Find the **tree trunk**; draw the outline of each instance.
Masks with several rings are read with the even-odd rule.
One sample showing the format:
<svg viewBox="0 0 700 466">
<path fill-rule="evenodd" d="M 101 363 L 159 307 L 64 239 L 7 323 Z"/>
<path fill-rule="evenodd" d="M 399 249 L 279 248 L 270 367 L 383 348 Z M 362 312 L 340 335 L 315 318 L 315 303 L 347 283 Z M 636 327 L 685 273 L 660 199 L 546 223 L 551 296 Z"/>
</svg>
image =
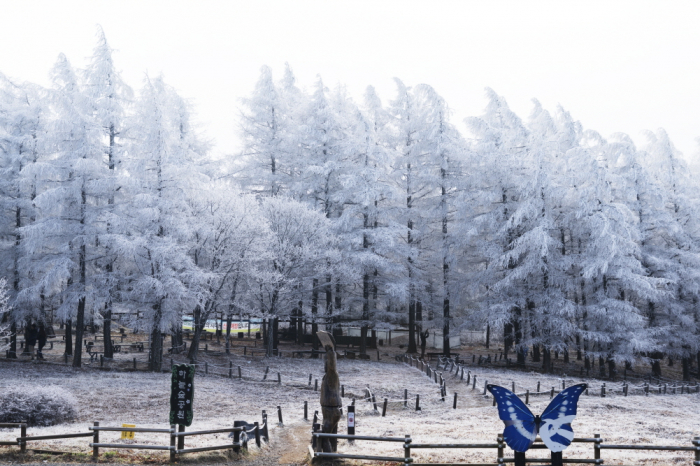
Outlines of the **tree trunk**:
<svg viewBox="0 0 700 466">
<path fill-rule="evenodd" d="M 605 360 L 603 356 L 599 356 L 599 372 L 601 377 L 605 377 Z"/>
<path fill-rule="evenodd" d="M 67 319 L 65 325 L 65 354 L 72 355 L 72 319 Z"/>
<path fill-rule="evenodd" d="M 79 299 L 76 320 L 76 331 L 72 367 L 81 367 L 83 334 L 84 332 L 85 296 L 83 296 Z"/>
<path fill-rule="evenodd" d="M 409 340 L 407 352 L 412 354 L 417 352 L 417 348 L 415 334 L 416 327 L 415 310 L 415 297 L 413 291 L 411 292 L 409 303 Z"/>
<path fill-rule="evenodd" d="M 683 380 L 686 381 L 690 381 L 690 372 L 691 360 L 688 356 L 684 356 L 681 361 L 682 365 L 682 370 Z"/>
<path fill-rule="evenodd" d="M 367 347 L 367 333 L 368 329 L 367 322 L 369 319 L 369 296 L 370 292 L 369 283 L 369 274 L 365 273 L 363 276 L 363 300 L 362 317 L 363 321 L 361 326 L 360 345 L 360 354 L 365 356 Z"/>
<path fill-rule="evenodd" d="M 10 345 L 8 357 L 12 359 L 17 359 L 17 326 L 16 322 L 12 321 L 10 328 L 11 335 L 10 336 Z"/>
<path fill-rule="evenodd" d="M 656 352 L 651 354 L 651 358 L 652 360 L 651 364 L 652 368 L 652 375 L 656 377 L 661 377 L 662 375 L 661 366 L 660 362 L 662 357 L 663 357 L 663 353 Z"/>
<path fill-rule="evenodd" d="M 317 337 L 318 325 L 316 321 L 318 312 L 318 300 L 319 296 L 318 287 L 318 279 L 314 277 L 312 284 L 312 301 L 311 305 L 312 323 L 312 347 L 315 351 L 319 349 L 318 339 Z M 314 354 L 313 357 L 315 358 L 318 356 Z"/>
<path fill-rule="evenodd" d="M 103 328 L 104 350 L 104 357 L 109 359 L 113 359 L 113 349 L 111 337 L 111 328 L 112 312 L 111 303 L 112 302 L 108 303 L 104 313 L 103 320 Z"/>
<path fill-rule="evenodd" d="M 187 354 L 190 364 L 196 364 L 198 359 L 199 344 L 201 339 L 201 335 L 204 330 L 205 323 L 208 316 L 204 314 L 200 305 L 197 305 L 193 311 L 193 334 L 191 344 Z"/>
<path fill-rule="evenodd" d="M 151 344 L 149 350 L 149 355 L 150 359 L 149 366 L 149 370 L 153 372 L 159 372 L 162 370 L 163 348 L 163 344 L 162 333 L 160 328 L 162 316 L 162 306 L 160 301 L 158 304 L 154 305 L 154 319 L 151 331 Z"/>
<path fill-rule="evenodd" d="M 227 314 L 226 325 L 226 329 L 225 350 L 226 354 L 230 354 L 230 348 L 231 344 L 230 340 L 231 330 L 232 320 L 232 316 L 231 311 Z"/>
<path fill-rule="evenodd" d="M 487 324 L 486 333 L 486 338 L 485 345 L 486 349 L 489 349 L 490 345 L 490 324 Z"/>
<path fill-rule="evenodd" d="M 543 357 L 542 359 L 543 363 L 542 367 L 544 373 L 549 373 L 551 369 L 552 364 L 551 357 L 551 351 L 549 348 L 545 347 L 543 349 Z"/>
<path fill-rule="evenodd" d="M 532 352 L 532 361 L 535 362 L 540 362 L 541 358 L 540 357 L 540 346 L 536 344 L 537 345 L 533 345 Z"/>
</svg>

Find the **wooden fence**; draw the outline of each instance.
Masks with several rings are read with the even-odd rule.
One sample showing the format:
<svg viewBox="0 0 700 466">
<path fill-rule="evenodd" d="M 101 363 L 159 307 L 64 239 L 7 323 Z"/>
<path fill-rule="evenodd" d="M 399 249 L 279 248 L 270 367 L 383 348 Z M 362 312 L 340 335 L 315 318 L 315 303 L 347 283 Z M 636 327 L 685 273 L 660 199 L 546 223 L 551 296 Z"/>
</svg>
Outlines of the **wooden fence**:
<svg viewBox="0 0 700 466">
<path fill-rule="evenodd" d="M 523 464 L 534 462 L 551 465 L 564 464 L 605 464 L 601 454 L 601 450 L 685 451 L 694 452 L 693 466 L 700 466 L 700 437 L 694 437 L 691 446 L 633 445 L 624 445 L 604 444 L 600 434 L 595 434 L 593 438 L 573 438 L 572 443 L 593 443 L 592 458 L 564 458 L 562 454 L 552 453 L 552 458 L 526 458 L 524 454 L 517 458 L 513 456 L 506 456 L 506 445 L 502 435 L 498 436 L 495 443 L 434 444 L 422 443 L 414 443 L 410 434 L 403 437 L 381 437 L 335 434 L 322 433 L 315 431 L 312 435 L 312 444 L 309 448 L 309 453 L 312 461 L 317 458 L 340 459 L 353 459 L 402 463 L 406 466 L 445 466 L 449 465 L 462 466 L 498 466 L 507 463 Z M 319 451 L 322 438 L 345 439 L 352 443 L 357 440 L 379 442 L 403 442 L 403 456 L 378 456 L 323 452 Z M 419 463 L 411 456 L 414 449 L 496 449 L 496 460 L 491 463 Z M 546 450 L 547 448 L 538 437 L 530 449 Z"/>
<path fill-rule="evenodd" d="M 198 431 L 186 431 L 184 426 L 171 425 L 167 428 L 148 428 L 100 426 L 99 422 L 94 422 L 93 426 L 88 427 L 89 432 L 84 432 L 39 436 L 27 436 L 27 422 L 17 423 L 0 423 L 0 428 L 20 428 L 20 436 L 14 441 L 1 441 L 0 445 L 11 446 L 19 446 L 21 454 L 26 452 L 28 443 L 32 442 L 83 437 L 92 437 L 92 441 L 88 445 L 92 450 L 92 456 L 97 461 L 101 449 L 133 449 L 169 451 L 171 463 L 177 460 L 177 455 L 191 453 L 218 450 L 232 450 L 238 452 L 242 448 L 248 450 L 248 438 L 254 438 L 256 444 L 259 449 L 262 441 L 269 442 L 269 434 L 266 410 L 262 410 L 262 424 L 257 423 L 249 424 L 243 421 L 235 421 L 233 427 Z M 170 440 L 169 445 L 106 443 L 100 442 L 100 432 L 131 432 L 168 434 Z M 232 442 L 222 445 L 189 448 L 185 448 L 185 438 L 189 436 L 196 436 L 209 435 L 219 433 L 231 433 L 233 438 Z"/>
</svg>

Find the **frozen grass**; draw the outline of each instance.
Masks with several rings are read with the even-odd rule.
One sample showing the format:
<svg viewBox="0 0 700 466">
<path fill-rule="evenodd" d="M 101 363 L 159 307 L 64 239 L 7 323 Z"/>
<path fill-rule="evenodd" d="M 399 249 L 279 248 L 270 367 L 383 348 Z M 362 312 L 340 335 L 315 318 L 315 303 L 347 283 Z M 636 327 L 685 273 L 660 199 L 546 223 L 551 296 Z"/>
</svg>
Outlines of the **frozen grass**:
<svg viewBox="0 0 700 466">
<path fill-rule="evenodd" d="M 346 404 L 356 397 L 357 433 L 362 435 L 391 436 L 411 435 L 414 443 L 493 443 L 503 428 L 489 397 L 482 396 L 485 380 L 510 388 L 514 380 L 517 392 L 534 391 L 539 379 L 542 391 L 561 386 L 561 378 L 532 373 L 473 367 L 469 368 L 477 377 L 476 389 L 453 374 L 444 373 L 448 394 L 445 403 L 440 400 L 438 386 L 418 369 L 390 360 L 368 362 L 341 359 L 338 363 L 341 384 L 345 386 Z M 234 378 L 228 379 L 228 364 L 211 358 L 208 377 L 199 372 L 195 380 L 194 423 L 188 430 L 200 430 L 232 426 L 234 420 L 259 421 L 263 408 L 268 412 L 273 442 L 280 441 L 283 432 L 301 428 L 299 440 L 282 448 L 304 450 L 310 437 L 302 433 L 311 430 L 310 421 L 302 420 L 304 400 L 308 402 L 310 419 L 318 406 L 319 394 L 313 390 L 315 380 L 322 381 L 323 360 L 279 358 L 250 358 L 231 356 Z M 95 420 L 104 426 L 119 426 L 123 423 L 136 424 L 140 427 L 166 427 L 168 422 L 170 375 L 135 372 L 99 371 L 38 364 L 0 362 L 0 392 L 13 387 L 58 386 L 68 391 L 78 399 L 78 416 L 76 422 L 59 426 L 30 428 L 29 435 L 47 435 L 55 433 L 84 432 Z M 628 398 L 611 389 L 621 385 L 608 383 L 608 397 L 599 398 L 600 381 L 589 381 L 592 386 L 589 396 L 582 396 L 574 428 L 576 437 L 590 437 L 599 432 L 606 443 L 625 444 L 690 445 L 691 437 L 700 435 L 700 398 L 697 394 L 644 396 L 640 391 L 631 391 Z M 604 450 L 602 454 L 607 464 L 691 464 L 692 453 L 613 451 Z M 494 462 L 496 450 L 414 450 L 413 455 L 419 461 Z M 338 449 L 347 453 L 403 456 L 400 444 L 357 442 L 354 446 L 341 441 Z M 88 452 L 89 438 L 30 443 L 30 447 Z M 223 444 L 229 441 L 225 433 L 186 439 L 186 447 Z M 592 444 L 574 444 L 565 451 L 565 457 L 592 458 Z M 136 434 L 135 443 L 168 445 L 168 434 Z M 535 414 L 541 413 L 549 402 L 549 393 L 530 398 L 530 407 Z M 372 403 L 362 399 L 368 386 L 376 397 L 378 409 L 375 413 Z M 118 433 L 102 433 L 101 442 L 120 443 Z M 282 408 L 285 427 L 277 427 L 277 405 Z M 386 417 L 380 415 L 384 398 L 391 400 Z M 1 441 L 17 436 L 13 432 L 0 431 Z M 416 394 L 420 394 L 422 411 L 414 411 Z M 458 410 L 451 409 L 455 391 L 458 395 Z M 567 377 L 566 386 L 585 380 Z M 408 390 L 408 407 L 403 406 L 404 389 Z M 243 380 L 236 379 L 238 366 L 242 368 Z M 346 432 L 344 416 L 339 431 Z M 263 382 L 266 367 L 270 367 L 267 380 Z M 279 372 L 282 384 L 276 383 Z"/>
</svg>

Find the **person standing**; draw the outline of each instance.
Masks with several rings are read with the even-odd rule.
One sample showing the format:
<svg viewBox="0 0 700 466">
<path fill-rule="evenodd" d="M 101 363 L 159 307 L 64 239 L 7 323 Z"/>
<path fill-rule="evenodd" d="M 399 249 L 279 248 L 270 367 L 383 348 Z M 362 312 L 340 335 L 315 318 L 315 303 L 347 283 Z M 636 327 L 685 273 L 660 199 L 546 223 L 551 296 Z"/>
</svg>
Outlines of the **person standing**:
<svg viewBox="0 0 700 466">
<path fill-rule="evenodd" d="M 36 324 L 32 323 L 29 329 L 25 335 L 25 340 L 26 350 L 29 354 L 32 361 L 34 358 L 34 347 L 36 344 L 38 337 L 38 332 Z"/>
<path fill-rule="evenodd" d="M 38 331 L 37 338 L 38 347 L 37 352 L 37 358 L 44 360 L 42 349 L 46 345 L 47 339 L 47 334 L 46 329 L 44 324 L 40 324 Z"/>
</svg>

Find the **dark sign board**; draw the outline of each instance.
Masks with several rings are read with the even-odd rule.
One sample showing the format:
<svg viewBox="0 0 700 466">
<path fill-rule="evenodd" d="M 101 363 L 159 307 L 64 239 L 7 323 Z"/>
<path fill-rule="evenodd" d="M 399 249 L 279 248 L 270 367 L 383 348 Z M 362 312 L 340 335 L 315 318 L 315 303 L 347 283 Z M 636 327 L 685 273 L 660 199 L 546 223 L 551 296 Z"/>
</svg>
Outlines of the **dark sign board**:
<svg viewBox="0 0 700 466">
<path fill-rule="evenodd" d="M 191 425 L 193 418 L 193 398 L 194 388 L 193 383 L 195 371 L 195 366 L 184 364 L 172 366 L 171 398 L 170 403 L 170 414 L 169 418 L 170 424 L 175 424 L 187 426 Z"/>
</svg>

